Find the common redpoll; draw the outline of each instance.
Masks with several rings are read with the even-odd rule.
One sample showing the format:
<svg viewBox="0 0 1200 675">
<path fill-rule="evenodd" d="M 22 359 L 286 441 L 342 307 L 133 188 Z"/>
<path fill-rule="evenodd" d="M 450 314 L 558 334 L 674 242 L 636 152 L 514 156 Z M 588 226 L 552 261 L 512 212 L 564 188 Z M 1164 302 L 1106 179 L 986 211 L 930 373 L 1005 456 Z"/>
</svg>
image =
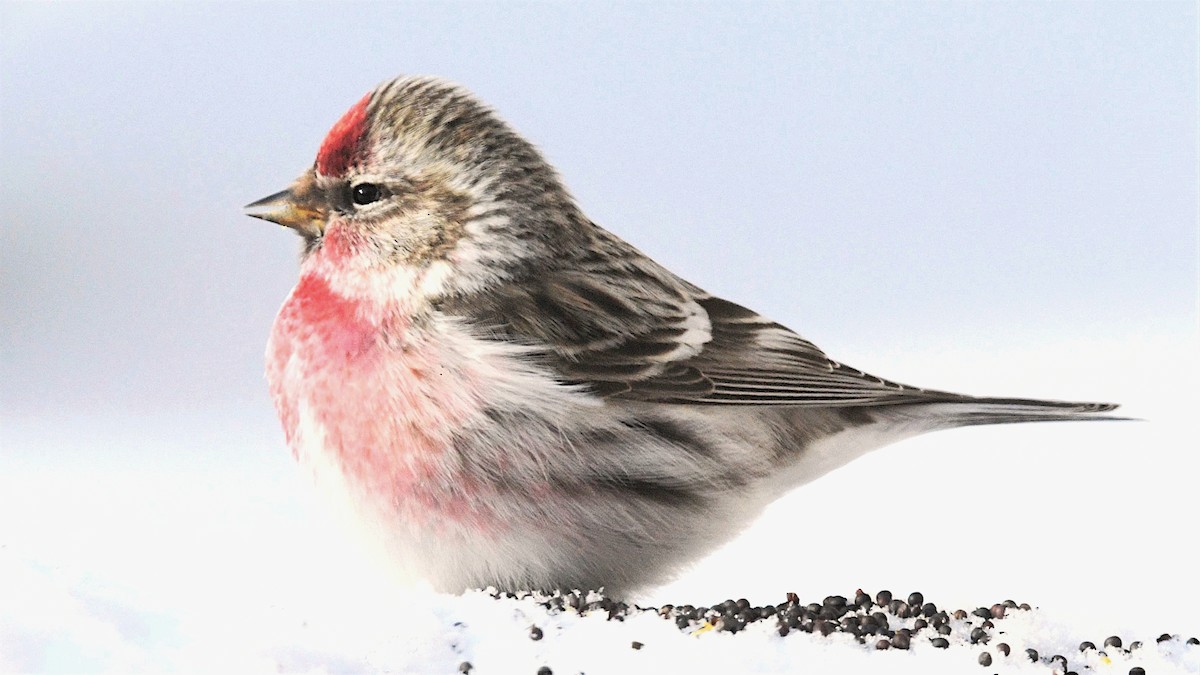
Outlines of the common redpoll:
<svg viewBox="0 0 1200 675">
<path fill-rule="evenodd" d="M 289 446 L 319 482 L 339 490 L 385 542 L 401 568 L 448 592 L 492 585 L 502 589 L 606 589 L 617 594 L 656 583 L 731 538 L 778 496 L 878 447 L 919 433 L 969 425 L 1095 418 L 1115 405 L 968 396 L 901 385 L 834 362 L 805 338 L 755 312 L 711 295 L 675 275 L 587 218 L 538 151 L 470 93 L 436 78 L 404 77 L 383 84 L 356 103 L 323 139 L 314 165 L 288 189 L 247 206 L 251 215 L 292 228 L 305 239 L 298 282 L 278 313 L 267 349 L 267 377 Z"/>
</svg>

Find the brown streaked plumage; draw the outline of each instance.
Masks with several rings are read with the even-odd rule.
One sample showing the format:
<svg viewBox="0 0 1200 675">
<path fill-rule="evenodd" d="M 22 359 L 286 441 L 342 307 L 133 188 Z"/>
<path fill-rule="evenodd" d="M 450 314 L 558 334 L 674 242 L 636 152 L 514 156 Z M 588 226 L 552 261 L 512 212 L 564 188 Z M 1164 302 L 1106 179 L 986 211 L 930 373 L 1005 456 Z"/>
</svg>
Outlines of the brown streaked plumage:
<svg viewBox="0 0 1200 675">
<path fill-rule="evenodd" d="M 795 332 L 733 302 L 710 296 L 587 219 L 537 150 L 465 90 L 437 79 L 408 77 L 386 82 L 349 110 L 322 145 L 317 162 L 291 189 L 251 205 L 252 214 L 296 229 L 306 240 L 299 282 L 279 313 L 268 348 L 268 379 L 290 446 L 302 464 L 379 537 L 400 568 L 447 591 L 492 585 L 502 588 L 606 588 L 616 594 L 662 581 L 683 565 L 728 540 L 776 497 L 876 447 L 919 433 L 967 425 L 1103 418 L 1115 405 L 969 396 L 901 385 L 837 363 Z"/>
</svg>

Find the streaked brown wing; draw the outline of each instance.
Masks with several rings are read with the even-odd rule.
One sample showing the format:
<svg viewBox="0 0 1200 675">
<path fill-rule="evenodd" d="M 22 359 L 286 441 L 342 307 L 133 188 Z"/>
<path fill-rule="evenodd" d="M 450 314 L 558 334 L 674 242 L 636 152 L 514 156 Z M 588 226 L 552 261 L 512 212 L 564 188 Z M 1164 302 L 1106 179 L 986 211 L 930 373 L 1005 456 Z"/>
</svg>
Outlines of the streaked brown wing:
<svg viewBox="0 0 1200 675">
<path fill-rule="evenodd" d="M 969 397 L 900 385 L 833 362 L 819 348 L 792 331 L 741 306 L 709 295 L 680 279 L 617 238 L 600 231 L 597 245 L 566 265 L 467 298 L 446 302 L 444 309 L 471 320 L 501 337 L 543 349 L 545 358 L 567 383 L 585 384 L 602 396 L 645 401 L 739 405 L 848 406 L 912 402 L 965 400 Z"/>
</svg>

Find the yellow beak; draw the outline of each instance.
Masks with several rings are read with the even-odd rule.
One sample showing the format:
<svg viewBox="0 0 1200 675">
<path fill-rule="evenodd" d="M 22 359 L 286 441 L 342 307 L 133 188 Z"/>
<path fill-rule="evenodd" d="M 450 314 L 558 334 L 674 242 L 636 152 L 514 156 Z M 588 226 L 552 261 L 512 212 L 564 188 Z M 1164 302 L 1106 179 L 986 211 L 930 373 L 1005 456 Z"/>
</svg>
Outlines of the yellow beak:
<svg viewBox="0 0 1200 675">
<path fill-rule="evenodd" d="M 287 189 L 249 204 L 245 207 L 247 215 L 272 222 L 290 228 L 307 237 L 318 237 L 322 235 L 328 215 L 323 208 L 304 199 L 298 199 L 294 189 Z"/>
</svg>

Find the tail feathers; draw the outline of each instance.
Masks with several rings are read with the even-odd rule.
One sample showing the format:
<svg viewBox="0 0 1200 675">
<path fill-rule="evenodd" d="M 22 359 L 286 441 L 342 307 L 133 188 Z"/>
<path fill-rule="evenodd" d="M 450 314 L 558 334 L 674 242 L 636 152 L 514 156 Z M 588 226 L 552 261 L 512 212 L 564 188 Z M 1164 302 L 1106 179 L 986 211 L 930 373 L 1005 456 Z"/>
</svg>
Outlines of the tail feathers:
<svg viewBox="0 0 1200 675">
<path fill-rule="evenodd" d="M 940 427 L 952 427 L 1033 422 L 1095 420 L 1119 421 L 1133 418 L 1105 414 L 1116 409 L 1119 404 L 1070 402 L 1011 398 L 965 398 L 959 401 L 922 404 L 913 407 L 921 417 L 938 419 Z"/>
</svg>

